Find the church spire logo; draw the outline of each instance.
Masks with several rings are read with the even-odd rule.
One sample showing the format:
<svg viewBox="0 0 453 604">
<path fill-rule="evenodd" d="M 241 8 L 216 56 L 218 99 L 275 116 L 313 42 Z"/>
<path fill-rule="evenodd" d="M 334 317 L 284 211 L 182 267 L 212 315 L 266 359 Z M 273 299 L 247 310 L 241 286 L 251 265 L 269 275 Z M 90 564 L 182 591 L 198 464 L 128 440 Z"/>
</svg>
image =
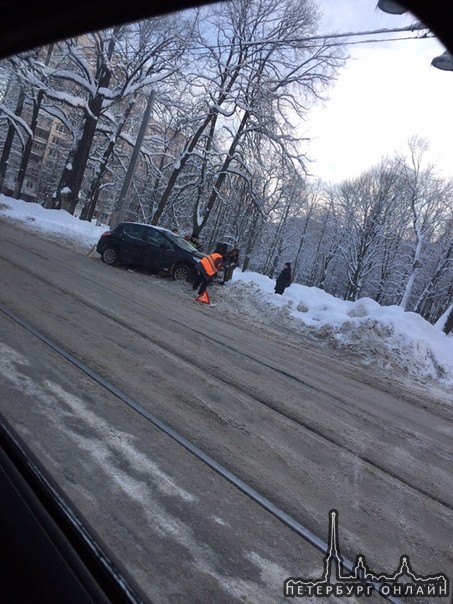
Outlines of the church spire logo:
<svg viewBox="0 0 453 604">
<path fill-rule="evenodd" d="M 444 598 L 449 596 L 449 579 L 443 572 L 432 576 L 417 575 L 412 569 L 409 556 L 401 555 L 399 565 L 394 573 L 377 575 L 370 570 L 363 555 L 357 555 L 355 565 L 349 563 L 347 568 L 340 552 L 338 532 L 338 510 L 330 510 L 329 515 L 329 537 L 328 550 L 324 558 L 324 568 L 321 578 L 317 580 L 308 580 L 300 578 L 290 577 L 284 581 L 284 597 L 370 597 L 374 592 L 393 602 L 400 598 L 417 597 Z"/>
</svg>

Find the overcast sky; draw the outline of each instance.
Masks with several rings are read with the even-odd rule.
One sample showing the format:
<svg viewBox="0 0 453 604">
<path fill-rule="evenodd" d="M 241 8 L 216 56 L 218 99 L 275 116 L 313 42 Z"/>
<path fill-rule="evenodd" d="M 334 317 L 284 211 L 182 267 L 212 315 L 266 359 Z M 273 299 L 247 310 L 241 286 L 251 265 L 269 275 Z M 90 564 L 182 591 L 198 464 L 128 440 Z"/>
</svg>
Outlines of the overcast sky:
<svg viewBox="0 0 453 604">
<path fill-rule="evenodd" d="M 420 135 L 430 142 L 430 161 L 436 165 L 442 175 L 449 178 L 453 176 L 453 72 L 439 70 L 431 66 L 432 58 L 442 53 L 445 48 L 435 39 L 427 39 L 351 45 L 347 47 L 350 58 L 329 91 L 329 100 L 311 111 L 303 132 L 313 139 L 308 153 L 314 161 L 310 166 L 311 172 L 329 182 L 338 182 L 346 178 L 354 177 L 378 162 L 383 156 L 393 155 L 395 151 L 407 151 L 407 140 L 414 135 Z M 362 31 L 409 26 L 416 21 L 414 15 L 391 16 L 376 8 L 377 0 L 316 0 L 324 14 L 318 33 Z M 406 34 L 391 34 L 401 36 Z"/>
</svg>

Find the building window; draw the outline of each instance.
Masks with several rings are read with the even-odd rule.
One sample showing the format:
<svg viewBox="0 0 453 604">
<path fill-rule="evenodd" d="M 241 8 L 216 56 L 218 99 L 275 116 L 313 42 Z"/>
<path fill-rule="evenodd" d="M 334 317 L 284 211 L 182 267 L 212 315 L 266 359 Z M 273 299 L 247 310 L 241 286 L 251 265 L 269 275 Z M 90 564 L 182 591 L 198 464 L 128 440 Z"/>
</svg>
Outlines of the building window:
<svg viewBox="0 0 453 604">
<path fill-rule="evenodd" d="M 36 136 L 41 139 L 46 140 L 48 140 L 49 136 L 49 131 L 46 130 L 40 127 L 37 127 L 35 131 L 35 136 Z"/>
</svg>

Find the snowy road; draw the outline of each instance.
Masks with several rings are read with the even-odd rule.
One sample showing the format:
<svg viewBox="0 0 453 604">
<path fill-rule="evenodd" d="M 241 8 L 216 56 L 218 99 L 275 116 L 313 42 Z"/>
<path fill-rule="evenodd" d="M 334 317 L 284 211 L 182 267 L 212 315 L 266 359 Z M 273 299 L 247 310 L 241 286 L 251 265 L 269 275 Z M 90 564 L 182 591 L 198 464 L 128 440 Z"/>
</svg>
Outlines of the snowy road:
<svg viewBox="0 0 453 604">
<path fill-rule="evenodd" d="M 0 303 L 24 319 L 163 420 L 320 537 L 327 540 L 328 513 L 333 507 L 339 511 L 342 554 L 352 560 L 360 552 L 374 571 L 393 573 L 402 554 L 409 554 L 414 571 L 423 574 L 443 572 L 453 577 L 452 408 L 426 394 L 386 388 L 359 369 L 310 346 L 295 334 L 288 337 L 221 315 L 218 308 L 195 304 L 191 288 L 166 280 L 104 265 L 96 255 L 86 257 L 0 222 L 0 268 L 3 280 Z M 36 452 L 94 527 L 154 601 L 274 602 L 281 598 L 283 579 L 290 575 L 311 578 L 322 575 L 322 556 L 113 397 L 85 377 L 3 315 L 0 320 L 2 351 L 0 409 Z"/>
</svg>

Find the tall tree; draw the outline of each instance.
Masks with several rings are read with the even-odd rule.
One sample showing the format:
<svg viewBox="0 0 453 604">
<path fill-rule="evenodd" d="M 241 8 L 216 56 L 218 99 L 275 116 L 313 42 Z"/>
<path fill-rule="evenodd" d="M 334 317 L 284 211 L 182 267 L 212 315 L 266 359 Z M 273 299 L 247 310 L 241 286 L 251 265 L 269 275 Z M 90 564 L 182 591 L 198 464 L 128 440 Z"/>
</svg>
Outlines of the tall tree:
<svg viewBox="0 0 453 604">
<path fill-rule="evenodd" d="M 21 83 L 16 82 L 16 86 L 11 85 L 11 80 L 8 89 L 11 92 L 12 87 L 17 93 L 17 98 L 15 108 L 16 109 L 12 110 L 4 104 L 0 104 L 0 114 L 3 114 L 5 120 L 8 124 L 8 128 L 0 159 L 0 191 L 2 191 L 4 181 L 13 144 L 14 137 L 17 135 L 21 142 L 22 148 L 24 148 L 26 143 L 26 138 L 32 135 L 27 123 L 21 117 L 24 106 L 25 98 L 25 91 Z"/>
<path fill-rule="evenodd" d="M 412 253 L 411 264 L 400 304 L 404 309 L 408 308 L 416 280 L 422 266 L 425 244 L 425 240 L 442 221 L 449 191 L 449 186 L 435 174 L 434 166 L 430 165 L 424 166 L 426 153 L 428 149 L 427 141 L 418 137 L 412 137 L 409 142 L 409 161 L 401 157 L 399 162 L 401 179 L 401 188 L 403 201 L 407 204 L 410 210 L 414 243 L 412 247 Z"/>
<path fill-rule="evenodd" d="M 13 195 L 16 199 L 20 198 L 31 154 L 34 137 L 42 102 L 44 98 L 45 90 L 46 80 L 42 67 L 47 67 L 50 62 L 54 46 L 52 43 L 47 47 L 28 54 L 24 56 L 12 57 L 10 60 L 15 67 L 16 73 L 20 75 L 24 88 L 28 89 L 32 108 L 29 125 L 30 133 L 24 146 Z M 44 59 L 42 64 L 41 61 L 42 55 Z"/>
<path fill-rule="evenodd" d="M 428 320 L 432 319 L 432 313 L 435 308 L 434 304 L 437 299 L 436 307 L 441 306 L 439 300 L 443 300 L 443 294 L 447 292 L 450 287 L 453 280 L 453 241 L 451 234 L 453 223 L 453 219 L 451 218 L 446 222 L 444 232 L 435 242 L 430 242 L 432 250 L 432 254 L 435 259 L 433 263 L 430 263 L 429 268 L 426 272 L 423 289 L 413 307 L 414 312 L 419 313 Z"/>
<path fill-rule="evenodd" d="M 72 214 L 78 202 L 80 189 L 96 129 L 103 107 L 112 76 L 112 68 L 111 61 L 120 27 L 115 27 L 108 37 L 104 31 L 92 36 L 92 44 L 88 47 L 78 43 L 72 46 L 73 40 L 70 41 L 70 56 L 77 70 L 72 74 L 66 73 L 67 79 L 84 83 L 81 85 L 85 88 L 86 98 L 83 104 L 83 118 L 81 122 L 80 129 L 75 138 L 75 143 L 72 148 L 70 160 L 66 163 L 55 198 L 57 203 Z M 90 66 L 86 59 L 86 51 L 95 53 L 96 61 L 94 73 L 90 72 Z M 53 78 L 58 77 L 58 72 L 53 74 Z M 64 197 L 62 191 L 66 192 Z M 85 75 L 86 79 L 82 79 Z"/>
<path fill-rule="evenodd" d="M 200 26 L 199 46 L 205 48 L 189 77 L 194 80 L 191 117 L 187 125 L 189 132 L 183 151 L 177 158 L 155 211 L 152 222 L 159 223 L 172 196 L 176 195 L 179 181 L 184 172 L 194 172 L 193 167 L 198 165 L 199 180 L 192 183 L 196 190 L 193 229 L 197 234 L 204 229 L 229 178 L 248 174 L 251 149 L 264 144 L 276 150 L 298 165 L 303 166 L 303 155 L 298 147 L 302 139 L 291 120 L 304 114 L 311 99 L 319 95 L 335 74 L 335 70 L 341 62 L 341 50 L 324 43 L 313 44 L 306 39 L 315 31 L 318 14 L 310 1 L 274 0 L 235 0 L 205 10 L 211 15 Z"/>
<path fill-rule="evenodd" d="M 337 203 L 341 209 L 344 221 L 343 226 L 345 233 L 344 241 L 340 246 L 340 252 L 346 264 L 347 276 L 347 286 L 344 297 L 348 300 L 356 300 L 361 293 L 365 280 L 374 267 L 375 258 L 382 243 L 385 225 L 389 218 L 396 199 L 395 188 L 395 173 L 387 170 L 383 163 L 382 165 L 364 174 L 356 180 L 347 182 L 340 187 Z"/>
<path fill-rule="evenodd" d="M 150 21 L 143 21 L 65 41 L 67 59 L 66 64 L 49 72 L 49 86 L 46 90 L 47 97 L 71 110 L 79 112 L 79 126 L 74 132 L 74 141 L 54 199 L 73 214 L 78 199 L 96 133 L 119 133 L 112 116 L 116 107 L 123 113 L 128 104 L 130 95 L 134 95 L 140 90 L 159 83 L 176 69 L 175 63 L 183 52 L 182 35 L 184 20 L 180 20 L 178 26 L 175 18 L 170 16 Z"/>
</svg>

